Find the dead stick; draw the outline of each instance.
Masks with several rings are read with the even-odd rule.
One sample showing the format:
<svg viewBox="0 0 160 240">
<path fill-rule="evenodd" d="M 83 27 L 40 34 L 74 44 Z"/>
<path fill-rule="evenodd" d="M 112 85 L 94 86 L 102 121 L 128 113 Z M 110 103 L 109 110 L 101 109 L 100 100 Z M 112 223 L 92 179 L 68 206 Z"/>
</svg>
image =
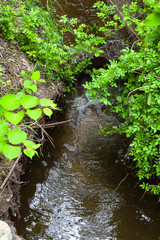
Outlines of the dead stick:
<svg viewBox="0 0 160 240">
<path fill-rule="evenodd" d="M 3 182 L 0 188 L 0 190 L 2 190 L 10 177 L 17 164 L 20 159 L 22 155 L 22 151 L 19 156 L 16 160 L 14 164 L 9 172 L 7 176 Z"/>
<path fill-rule="evenodd" d="M 73 121 L 73 119 L 69 119 L 69 120 L 59 122 L 47 124 L 44 125 L 44 124 L 36 126 L 31 127 L 34 128 L 40 128 L 40 126 L 44 128 L 48 128 L 53 127 L 57 125 L 68 123 Z"/>
<path fill-rule="evenodd" d="M 132 32 L 137 38 L 140 42 L 141 40 L 134 30 L 133 30 L 131 26 L 127 24 L 127 25 Z M 114 3 L 112 0 L 108 0 L 110 1 L 112 5 L 115 5 L 115 7 L 118 12 L 122 17 L 123 19 L 123 16 L 118 8 Z"/>
<path fill-rule="evenodd" d="M 126 178 L 131 174 L 127 174 L 120 182 L 117 187 L 114 191 L 114 192 L 118 190 L 120 186 L 123 182 L 124 180 L 125 182 Z"/>
</svg>

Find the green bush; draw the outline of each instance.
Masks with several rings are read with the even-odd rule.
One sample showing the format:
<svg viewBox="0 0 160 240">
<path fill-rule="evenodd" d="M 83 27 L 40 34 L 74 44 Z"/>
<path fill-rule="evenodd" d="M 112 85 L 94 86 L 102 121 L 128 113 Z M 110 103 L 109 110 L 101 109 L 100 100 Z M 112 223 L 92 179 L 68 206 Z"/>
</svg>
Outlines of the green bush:
<svg viewBox="0 0 160 240">
<path fill-rule="evenodd" d="M 74 81 L 74 76 L 85 69 L 91 63 L 90 61 L 92 57 L 86 58 L 79 62 L 77 57 L 80 55 L 84 56 L 87 54 L 98 56 L 101 51 L 96 49 L 96 46 L 105 42 L 103 38 L 93 35 L 88 25 L 82 24 L 79 25 L 77 19 L 69 19 L 65 16 L 59 19 L 59 23 L 56 22 L 52 6 L 48 6 L 48 10 L 33 4 L 33 1 L 9 0 L 0 5 L 1 20 L 0 18 L 0 27 L 3 34 L 7 39 L 16 41 L 22 50 L 26 52 L 30 58 L 34 60 L 39 68 L 43 68 L 46 72 L 47 77 L 55 81 L 62 80 L 68 82 Z M 64 32 L 71 32 L 75 40 L 73 44 L 67 46 L 64 42 Z"/>
<path fill-rule="evenodd" d="M 38 155 L 36 149 L 40 147 L 41 144 L 37 144 L 32 141 L 28 139 L 27 129 L 32 129 L 32 126 L 37 123 L 35 122 L 43 116 L 43 114 L 49 117 L 53 114 L 53 110 L 58 110 L 57 105 L 53 101 L 49 99 L 43 98 L 39 100 L 39 98 L 33 95 L 37 92 L 37 88 L 36 81 L 40 82 L 44 82 L 44 80 L 40 79 L 40 75 L 39 71 L 35 71 L 29 79 L 27 76 L 23 84 L 24 89 L 16 94 L 7 94 L 0 98 L 0 152 L 7 158 L 11 160 L 18 157 L 22 150 L 25 155 L 31 158 L 36 154 Z M 31 120 L 30 124 L 26 122 L 25 118 L 27 115 Z M 24 78 L 25 74 L 26 73 L 22 72 L 21 74 Z"/>
<path fill-rule="evenodd" d="M 131 139 L 130 150 L 130 160 L 132 160 L 136 163 L 137 175 L 140 181 L 140 185 L 144 190 L 156 194 L 160 193 L 160 117 L 159 112 L 160 114 L 160 5 L 158 0 L 144 0 L 143 8 L 139 7 L 137 1 L 135 1 L 129 5 L 123 6 L 123 12 L 121 13 L 121 17 L 115 15 L 114 19 L 119 20 L 113 24 L 114 21 L 108 22 L 106 27 L 113 25 L 120 28 L 125 25 L 133 27 L 137 38 L 131 48 L 127 48 L 123 50 L 118 61 L 110 61 L 107 69 L 94 70 L 92 74 L 92 82 L 86 83 L 86 88 L 93 99 L 97 99 L 110 107 L 111 111 L 117 114 L 123 121 L 119 127 L 113 127 L 112 131 L 107 132 L 106 134 L 110 134 L 116 132 L 124 134 Z M 137 14 L 141 13 L 141 18 L 137 18 Z M 108 7 L 102 2 L 103 7 L 104 6 Z M 103 13 L 102 18 L 106 17 Z M 136 50 L 133 49 L 136 45 Z"/>
</svg>

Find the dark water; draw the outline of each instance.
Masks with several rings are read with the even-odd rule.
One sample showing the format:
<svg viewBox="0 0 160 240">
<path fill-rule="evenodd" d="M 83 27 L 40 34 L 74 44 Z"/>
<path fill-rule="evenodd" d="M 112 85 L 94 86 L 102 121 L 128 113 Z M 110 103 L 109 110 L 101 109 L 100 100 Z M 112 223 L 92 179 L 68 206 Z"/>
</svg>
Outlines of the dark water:
<svg viewBox="0 0 160 240">
<path fill-rule="evenodd" d="M 25 175 L 22 180 L 27 183 L 22 186 L 21 196 L 20 219 L 14 219 L 18 233 L 28 240 L 108 240 L 112 239 L 125 240 L 155 240 L 160 239 L 160 206 L 155 198 L 147 196 L 142 197 L 143 193 L 137 186 L 137 180 L 130 174 L 116 191 L 115 190 L 127 173 L 133 170 L 123 168 L 124 156 L 128 146 L 128 142 L 123 138 L 117 135 L 106 137 L 97 134 L 99 124 L 105 125 L 106 121 L 118 124 L 118 120 L 114 116 L 108 115 L 103 115 L 101 106 L 94 103 L 89 103 L 84 91 L 80 91 L 68 99 L 66 104 L 67 108 L 65 117 L 67 119 L 73 118 L 75 122 L 61 126 L 49 131 L 54 140 L 55 147 L 54 149 L 48 141 L 44 144 L 43 151 L 43 155 L 40 159 L 36 158 L 28 164 Z M 84 21 L 89 24 L 97 21 L 95 11 L 92 6 L 95 1 L 63 0 L 58 1 L 63 7 L 64 13 L 68 13 L 69 17 L 78 17 L 80 21 Z M 61 14 L 61 10 L 54 1 L 54 6 L 56 14 Z"/>
<path fill-rule="evenodd" d="M 43 149 L 44 156 L 40 159 L 35 159 L 28 166 L 24 180 L 28 182 L 23 187 L 21 193 L 21 202 L 22 204 L 20 209 L 21 219 L 16 221 L 16 227 L 18 231 L 26 240 L 57 240 L 61 239 L 68 240 L 97 240 L 120 239 L 124 240 L 147 239 L 160 239 L 160 230 L 159 226 L 160 212 L 160 208 L 155 199 L 149 197 L 145 197 L 140 201 L 143 194 L 136 186 L 136 181 L 131 177 L 127 178 L 117 191 L 114 191 L 120 182 L 126 175 L 126 168 L 124 171 L 123 159 L 128 144 L 126 140 L 117 135 L 108 137 L 103 137 L 103 135 L 96 135 L 98 128 L 97 123 L 105 124 L 105 121 L 119 123 L 115 117 L 108 115 L 103 115 L 101 111 L 102 106 L 95 103 L 88 103 L 88 99 L 83 92 L 75 95 L 67 101 L 66 119 L 74 118 L 75 122 L 61 126 L 49 132 L 54 139 L 55 149 L 47 141 Z"/>
</svg>

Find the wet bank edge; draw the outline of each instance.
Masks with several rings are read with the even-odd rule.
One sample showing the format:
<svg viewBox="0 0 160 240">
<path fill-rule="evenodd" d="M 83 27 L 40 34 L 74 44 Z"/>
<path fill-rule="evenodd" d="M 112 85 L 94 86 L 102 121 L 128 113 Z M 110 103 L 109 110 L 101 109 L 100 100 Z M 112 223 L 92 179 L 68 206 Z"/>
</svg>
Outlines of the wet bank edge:
<svg viewBox="0 0 160 240">
<path fill-rule="evenodd" d="M 16 91 L 21 90 L 21 80 L 20 75 L 21 71 L 34 71 L 34 65 L 23 51 L 19 49 L 19 47 L 13 43 L 6 40 L 0 33 L 0 56 L 1 58 L 0 63 L 2 70 L 2 74 L 1 79 L 4 83 L 4 88 L 2 84 L 0 86 L 0 96 L 1 98 L 4 94 L 18 92 Z M 22 156 L 19 162 L 16 166 L 12 174 L 9 178 L 7 182 L 2 190 L 0 190 L 0 221 L 5 221 L 11 226 L 15 225 L 9 218 L 10 213 L 14 214 L 19 215 L 19 211 L 20 201 L 19 196 L 21 187 L 21 183 L 20 178 L 21 174 L 24 170 L 27 162 L 28 161 L 26 157 Z M 52 83 L 38 83 L 38 89 L 37 94 L 39 98 L 47 98 L 55 100 L 59 96 L 62 94 L 64 88 L 62 84 L 58 84 L 56 85 Z M 0 186 L 1 186 L 13 165 L 16 160 L 10 161 L 6 159 L 0 155 Z M 3 222 L 0 226 L 0 231 L 3 227 Z M 15 233 L 16 232 L 12 227 L 11 231 Z M 41 73 L 41 77 L 43 77 L 43 73 Z"/>
</svg>

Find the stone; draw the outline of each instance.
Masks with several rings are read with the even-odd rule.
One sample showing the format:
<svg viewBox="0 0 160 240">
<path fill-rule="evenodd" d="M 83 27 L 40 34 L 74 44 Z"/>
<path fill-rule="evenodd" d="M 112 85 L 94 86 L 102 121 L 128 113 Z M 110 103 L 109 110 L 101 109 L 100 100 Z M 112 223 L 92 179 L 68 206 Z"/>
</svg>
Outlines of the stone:
<svg viewBox="0 0 160 240">
<path fill-rule="evenodd" d="M 0 240 L 12 240 L 12 235 L 11 230 L 9 226 L 6 222 L 0 220 Z"/>
</svg>

